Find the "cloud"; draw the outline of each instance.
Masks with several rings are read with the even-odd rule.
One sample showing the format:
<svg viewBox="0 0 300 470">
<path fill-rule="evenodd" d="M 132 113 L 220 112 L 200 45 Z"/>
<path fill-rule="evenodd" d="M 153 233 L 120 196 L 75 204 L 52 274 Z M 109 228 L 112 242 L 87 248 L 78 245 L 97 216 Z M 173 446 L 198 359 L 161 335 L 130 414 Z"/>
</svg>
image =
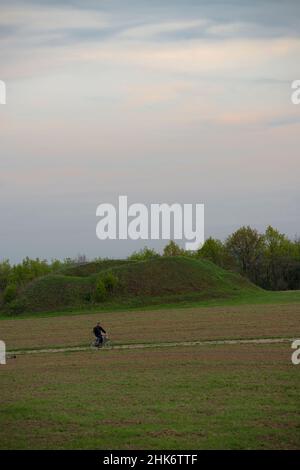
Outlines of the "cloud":
<svg viewBox="0 0 300 470">
<path fill-rule="evenodd" d="M 231 207 L 230 218 L 236 222 L 244 212 L 248 223 L 256 222 L 258 211 L 266 219 L 272 211 L 275 221 L 284 221 L 282 214 L 289 214 L 291 224 L 285 230 L 293 231 L 299 222 L 298 212 L 281 200 L 280 210 L 271 204 L 278 191 L 291 195 L 291 188 L 296 187 L 299 170 L 299 107 L 290 105 L 291 82 L 298 77 L 300 50 L 300 2 L 226 0 L 102 0 L 55 0 L 1 1 L 0 31 L 1 79 L 7 82 L 7 105 L 0 109 L 2 227 L 7 231 L 7 243 L 1 249 L 6 256 L 15 256 L 16 248 L 26 256 L 28 243 L 33 243 L 32 254 L 36 253 L 37 234 L 41 229 L 41 215 L 50 216 L 54 229 L 64 224 L 66 237 L 59 240 L 59 249 L 64 257 L 72 239 L 75 255 L 78 249 L 70 227 L 86 231 L 89 235 L 80 236 L 80 244 L 89 246 L 94 233 L 94 209 L 101 200 L 125 193 L 134 201 L 161 200 L 205 201 L 211 220 L 214 207 L 220 207 L 216 214 L 221 233 L 228 224 L 225 207 Z M 22 230 L 12 231 L 11 225 L 14 220 L 31 230 L 27 240 Z M 48 256 L 52 238 L 46 236 L 42 256 Z M 266 207 L 260 197 L 266 193 L 271 206 Z"/>
<path fill-rule="evenodd" d="M 120 36 L 126 39 L 141 40 L 147 40 L 151 39 L 155 41 L 157 39 L 170 38 L 172 34 L 176 37 L 176 34 L 186 34 L 191 30 L 204 30 L 206 26 L 210 24 L 209 20 L 205 19 L 197 19 L 199 20 L 181 21 L 168 22 L 154 23 L 145 23 L 141 25 L 130 27 L 121 32 Z"/>
<path fill-rule="evenodd" d="M 271 127 L 285 127 L 287 126 L 300 124 L 300 113 L 296 113 L 298 114 L 287 115 L 283 115 L 277 116 L 273 118 L 268 121 L 268 125 Z"/>
<path fill-rule="evenodd" d="M 97 27 L 102 28 L 108 26 L 108 17 L 102 12 L 92 12 L 88 10 L 81 10 L 76 8 L 72 8 L 64 6 L 57 7 L 49 6 L 34 6 L 29 4 L 27 7 L 21 4 L 12 3 L 12 6 L 2 6 L 1 9 L 0 23 L 1 27 L 6 26 L 11 26 L 18 27 L 20 32 L 50 31 L 63 29 L 82 28 L 90 27 L 93 28 Z"/>
<path fill-rule="evenodd" d="M 225 40 L 221 42 L 200 41 L 194 40 L 187 43 L 147 44 L 136 43 L 129 46 L 124 42 L 111 42 L 96 46 L 95 44 L 88 48 L 79 47 L 74 55 L 76 60 L 91 61 L 97 61 L 105 63 L 113 63 L 157 69 L 188 74 L 202 73 L 219 73 L 226 72 L 247 78 L 247 71 L 252 77 L 259 72 L 261 76 L 263 70 L 267 72 L 272 66 L 272 62 L 279 63 L 283 69 L 280 75 L 273 78 L 280 78 L 290 72 L 283 67 L 285 60 L 294 60 L 295 55 L 300 53 L 300 39 L 294 38 L 284 38 L 282 39 L 247 40 Z M 297 65 L 293 63 L 295 71 Z"/>
</svg>

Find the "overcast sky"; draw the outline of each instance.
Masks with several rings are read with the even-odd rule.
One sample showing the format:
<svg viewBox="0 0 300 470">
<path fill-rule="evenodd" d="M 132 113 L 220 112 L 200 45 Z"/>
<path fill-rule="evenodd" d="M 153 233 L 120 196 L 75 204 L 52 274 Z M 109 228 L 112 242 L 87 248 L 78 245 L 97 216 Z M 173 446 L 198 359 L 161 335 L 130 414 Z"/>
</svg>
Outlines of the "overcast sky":
<svg viewBox="0 0 300 470">
<path fill-rule="evenodd" d="M 190 0 L 0 1 L 0 78 L 7 84 L 7 105 L 0 105 L 0 259 L 7 258 L 14 262 L 26 257 L 61 258 L 84 253 L 89 256 L 126 256 L 146 243 L 128 242 L 101 242 L 96 237 L 96 207 L 103 202 L 116 203 L 119 194 L 127 195 L 130 203 L 205 203 L 206 237 L 211 235 L 222 239 L 241 225 L 248 224 L 263 231 L 268 223 L 291 236 L 299 235 L 300 173 L 299 153 L 300 107 L 291 103 L 291 82 L 300 78 L 300 1 Z M 149 246 L 160 248 L 162 244 L 149 242 Z"/>
</svg>

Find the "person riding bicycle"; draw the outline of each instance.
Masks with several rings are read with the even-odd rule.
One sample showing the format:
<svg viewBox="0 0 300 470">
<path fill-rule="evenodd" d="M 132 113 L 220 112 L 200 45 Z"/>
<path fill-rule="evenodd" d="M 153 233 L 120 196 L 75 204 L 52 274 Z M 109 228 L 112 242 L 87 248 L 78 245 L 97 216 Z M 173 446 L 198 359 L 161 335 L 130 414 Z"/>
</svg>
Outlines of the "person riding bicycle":
<svg viewBox="0 0 300 470">
<path fill-rule="evenodd" d="M 102 333 L 106 334 L 106 332 L 101 326 L 99 322 L 98 322 L 96 326 L 93 328 L 93 332 L 96 338 L 96 345 L 99 346 L 103 343 L 103 337 Z"/>
</svg>

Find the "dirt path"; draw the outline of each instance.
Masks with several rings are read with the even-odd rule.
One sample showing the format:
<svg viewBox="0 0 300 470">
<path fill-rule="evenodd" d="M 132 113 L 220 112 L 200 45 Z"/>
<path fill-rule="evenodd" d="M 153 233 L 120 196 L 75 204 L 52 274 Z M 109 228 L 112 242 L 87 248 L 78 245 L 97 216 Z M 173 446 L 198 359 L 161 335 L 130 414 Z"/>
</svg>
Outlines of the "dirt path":
<svg viewBox="0 0 300 470">
<path fill-rule="evenodd" d="M 90 346 L 80 346 L 55 348 L 41 349 L 32 349 L 13 351 L 8 351 L 7 353 L 8 357 L 13 355 L 34 354 L 56 353 L 67 352 L 72 352 L 92 350 L 97 352 L 99 351 L 115 349 L 118 350 L 156 348 L 168 347 L 193 346 L 219 345 L 254 344 L 263 344 L 286 343 L 294 341 L 295 338 L 258 338 L 256 339 L 243 339 L 196 341 L 168 342 L 152 343 L 130 344 L 119 344 L 110 346 L 106 346 L 102 349 L 91 348 Z"/>
</svg>

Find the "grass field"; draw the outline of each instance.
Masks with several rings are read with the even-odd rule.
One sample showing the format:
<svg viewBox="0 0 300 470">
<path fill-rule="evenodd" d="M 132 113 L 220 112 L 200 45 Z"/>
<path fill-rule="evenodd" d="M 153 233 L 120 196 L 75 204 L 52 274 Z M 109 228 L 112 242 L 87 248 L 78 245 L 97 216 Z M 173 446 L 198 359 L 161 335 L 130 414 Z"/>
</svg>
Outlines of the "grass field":
<svg viewBox="0 0 300 470">
<path fill-rule="evenodd" d="M 283 344 L 252 344 L 184 346 L 134 350 L 111 350 L 48 354 L 21 355 L 7 361 L 7 365 L 0 367 L 1 400 L 0 409 L 0 447 L 11 449 L 65 448 L 156 449 L 228 449 L 275 448 L 294 449 L 300 446 L 300 413 L 299 402 L 300 368 L 291 364 L 291 348 L 288 342 Z M 58 316 L 53 314 L 35 318 L 1 319 L 0 324 L 0 337 L 5 340 L 8 349 L 30 349 L 55 346 L 87 345 L 90 341 L 90 330 L 99 318 L 116 344 L 165 342 L 172 341 L 244 338 L 300 338 L 300 305 L 291 294 L 289 304 L 286 292 L 284 303 L 211 306 L 149 310 L 114 311 Z"/>
<path fill-rule="evenodd" d="M 1 409 L 0 448 L 26 449 L 31 448 L 82 449 L 92 448 L 127 449 L 204 449 L 299 448 L 300 440 L 299 388 L 300 384 L 299 370 L 290 363 L 290 345 L 229 345 L 136 351 L 111 351 L 22 356 L 10 361 L 7 366 L 0 369 L 1 381 Z"/>
</svg>

